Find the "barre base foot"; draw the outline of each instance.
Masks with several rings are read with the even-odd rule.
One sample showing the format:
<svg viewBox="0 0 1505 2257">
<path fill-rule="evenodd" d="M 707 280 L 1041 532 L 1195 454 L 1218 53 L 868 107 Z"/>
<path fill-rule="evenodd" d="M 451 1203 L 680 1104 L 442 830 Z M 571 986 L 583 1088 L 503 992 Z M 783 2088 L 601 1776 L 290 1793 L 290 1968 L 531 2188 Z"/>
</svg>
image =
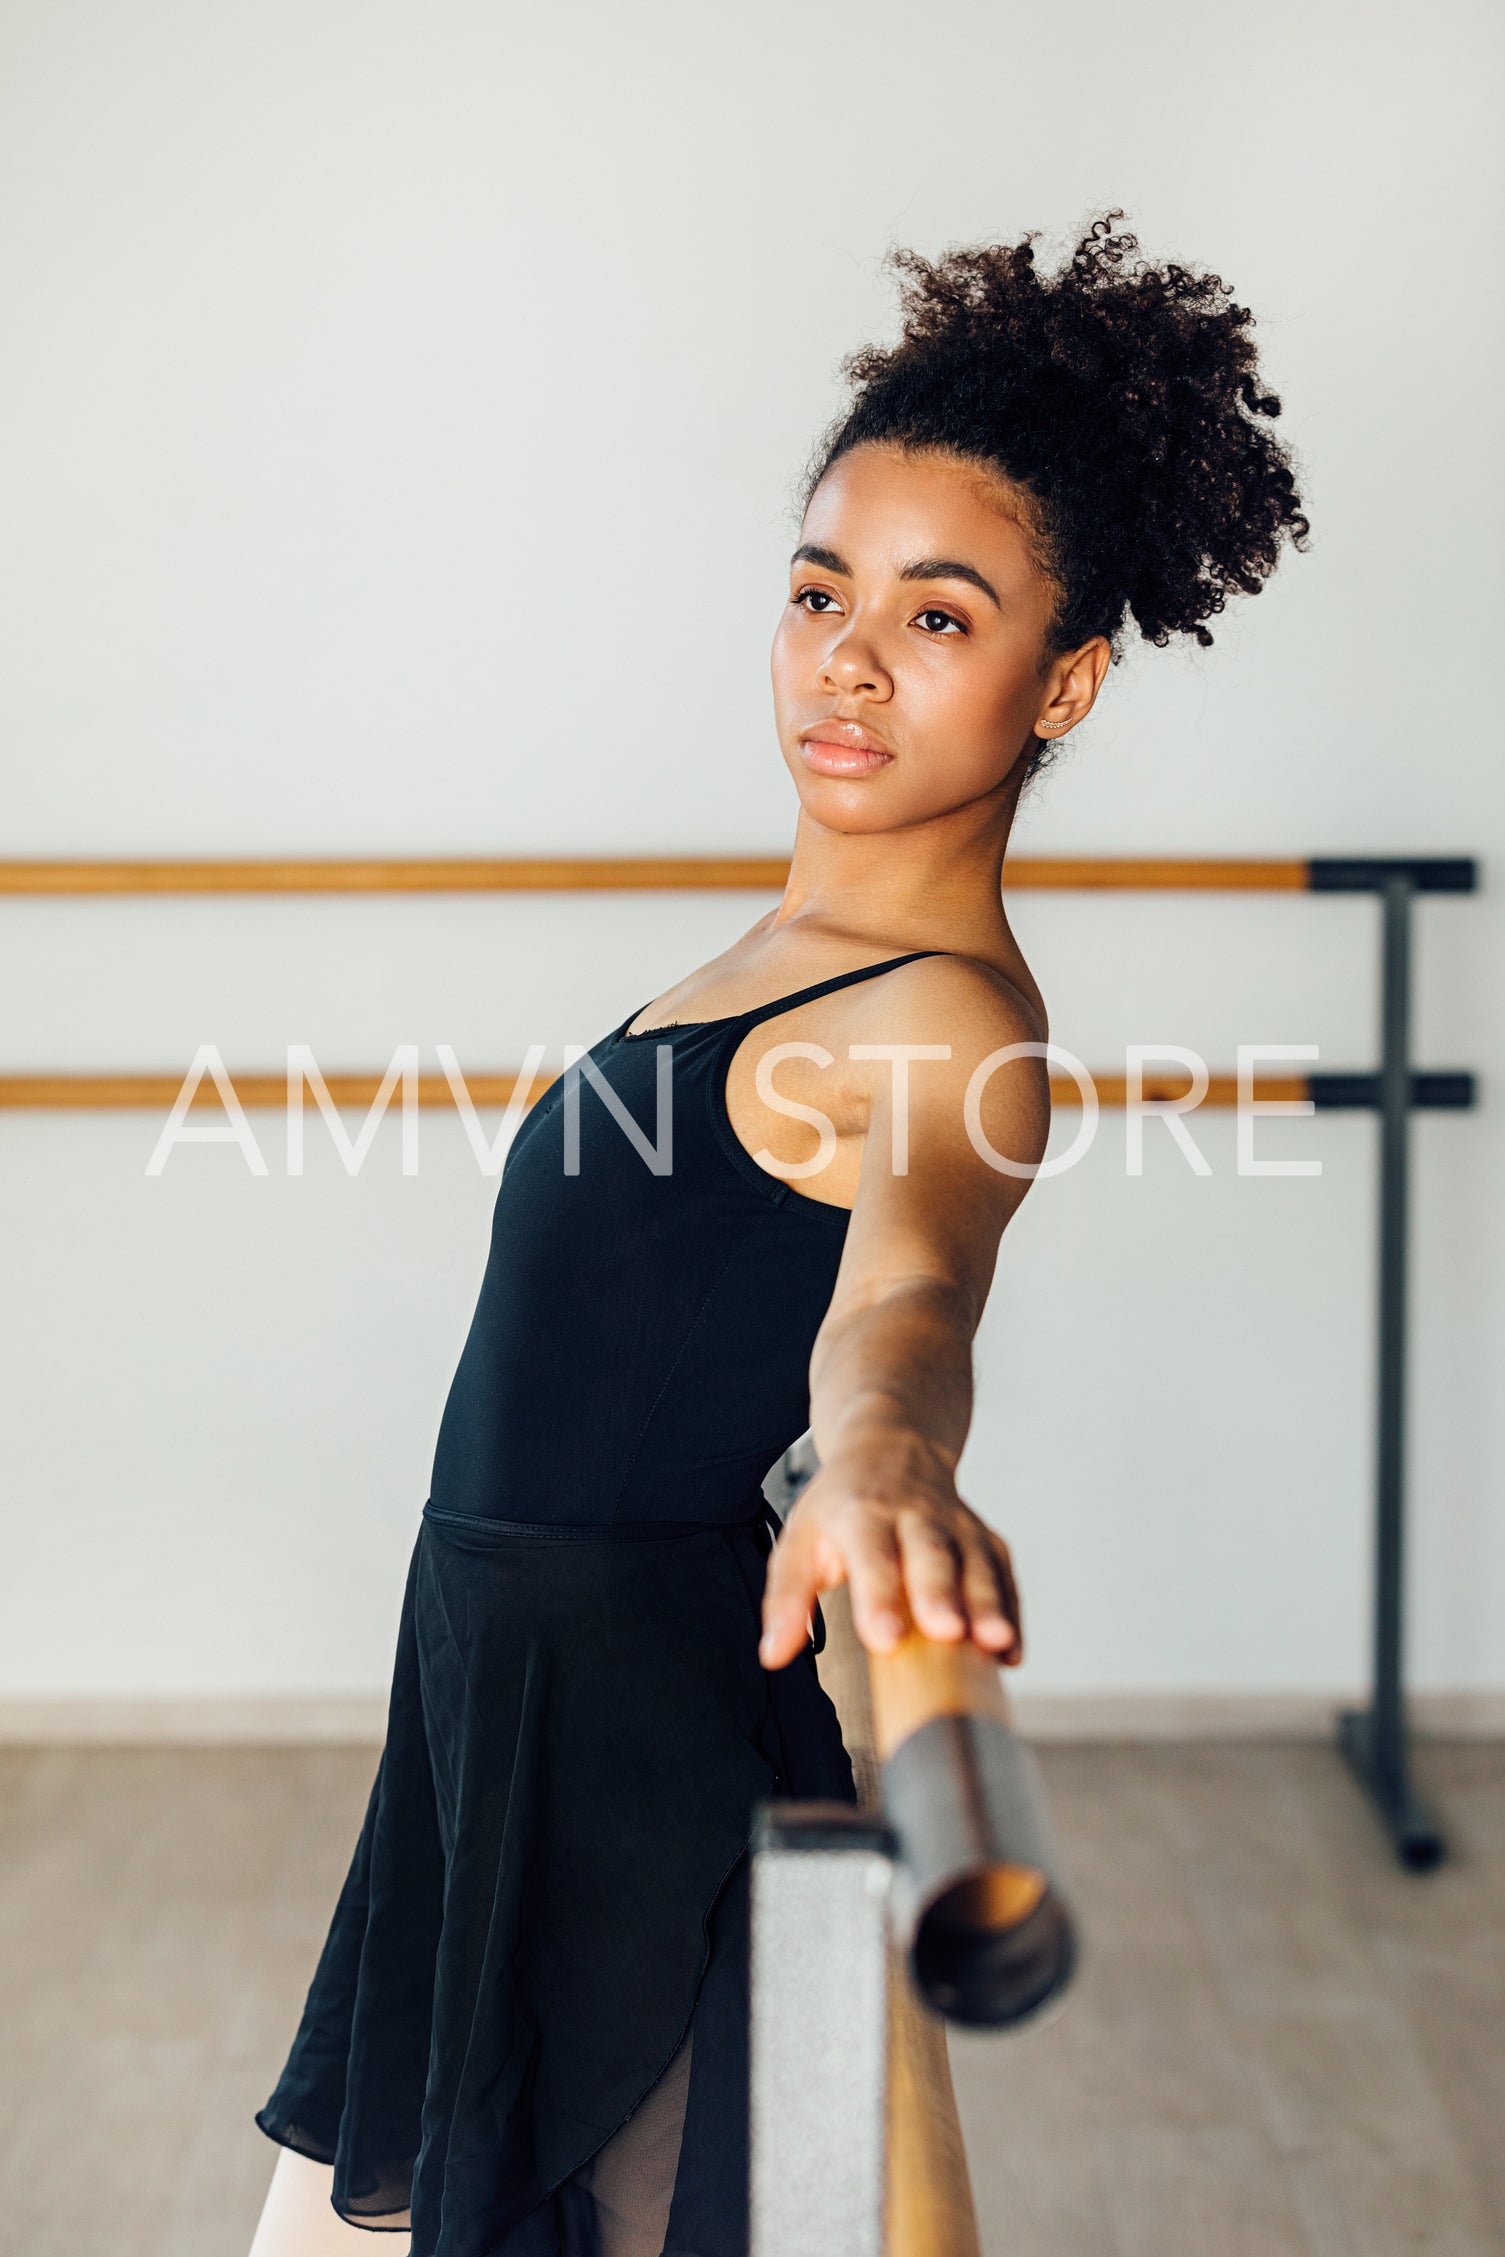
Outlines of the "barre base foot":
<svg viewBox="0 0 1505 2257">
<path fill-rule="evenodd" d="M 1421 1872 L 1433 1870 L 1448 1854 L 1441 1829 L 1411 1787 L 1403 1747 L 1388 1760 L 1380 1760 L 1372 1711 L 1341 1711 L 1338 1720 L 1338 1745 L 1352 1771 L 1376 1808 L 1394 1844 L 1399 1860 L 1410 1871 Z"/>
</svg>

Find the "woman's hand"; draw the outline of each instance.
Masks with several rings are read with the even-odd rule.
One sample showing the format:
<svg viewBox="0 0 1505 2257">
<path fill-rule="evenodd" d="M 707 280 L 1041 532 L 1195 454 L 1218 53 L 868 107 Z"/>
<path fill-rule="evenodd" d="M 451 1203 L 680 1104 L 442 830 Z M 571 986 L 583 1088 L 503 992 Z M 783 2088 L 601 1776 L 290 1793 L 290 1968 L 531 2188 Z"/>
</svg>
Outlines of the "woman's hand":
<svg viewBox="0 0 1505 2257">
<path fill-rule="evenodd" d="M 783 1667 L 804 1648 L 817 1593 L 849 1580 L 854 1627 L 863 1645 L 878 1653 L 890 1651 L 912 1627 L 937 1640 L 972 1639 L 1007 1667 L 1023 1659 L 1020 1607 L 1008 1545 L 960 1500 L 945 1456 L 919 1435 L 897 1438 L 891 1430 L 870 1445 L 850 1447 L 816 1474 L 798 1498 L 769 1560 L 759 1657 L 766 1668 Z"/>
</svg>

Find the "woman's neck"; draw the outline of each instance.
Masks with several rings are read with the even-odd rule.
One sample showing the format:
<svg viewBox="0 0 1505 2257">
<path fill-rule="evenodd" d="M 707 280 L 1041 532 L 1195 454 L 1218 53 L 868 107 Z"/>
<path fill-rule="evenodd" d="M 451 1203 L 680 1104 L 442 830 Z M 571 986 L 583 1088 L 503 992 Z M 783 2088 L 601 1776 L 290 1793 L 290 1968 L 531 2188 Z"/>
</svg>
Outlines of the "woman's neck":
<svg viewBox="0 0 1505 2257">
<path fill-rule="evenodd" d="M 793 924 L 843 931 L 879 944 L 941 947 L 1005 964 L 1018 956 L 1001 900 L 1001 870 L 1019 794 L 1015 791 L 968 804 L 919 824 L 880 832 L 836 832 L 801 810 L 783 899 L 770 922 L 770 931 Z"/>
</svg>

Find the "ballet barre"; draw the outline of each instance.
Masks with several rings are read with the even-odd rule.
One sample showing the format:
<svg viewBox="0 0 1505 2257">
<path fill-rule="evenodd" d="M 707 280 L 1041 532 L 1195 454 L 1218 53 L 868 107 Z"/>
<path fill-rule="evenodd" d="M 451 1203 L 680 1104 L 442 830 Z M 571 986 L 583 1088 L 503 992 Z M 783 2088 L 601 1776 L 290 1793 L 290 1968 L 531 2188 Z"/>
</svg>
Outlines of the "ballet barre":
<svg viewBox="0 0 1505 2257">
<path fill-rule="evenodd" d="M 971 1641 L 933 1641 L 911 1628 L 889 1654 L 867 1654 L 855 1636 L 846 1589 L 823 1594 L 826 1640 L 818 1665 L 852 1759 L 858 1803 L 770 1800 L 758 1809 L 752 1867 L 750 2183 L 753 2257 L 981 2257 L 941 2019 L 995 2030 L 1033 2022 L 1061 1998 L 1077 1964 L 1076 1924 L 1033 1752 L 1012 1733 L 998 1661 Z M 763 1492 L 783 1516 L 820 1464 L 808 1432 L 770 1471 Z"/>
<path fill-rule="evenodd" d="M 167 1112 L 177 1099 L 187 1076 L 173 1073 L 60 1073 L 0 1074 L 0 1110 L 91 1110 Z M 1317 1111 L 1379 1109 L 1381 1077 L 1370 1072 L 1256 1075 L 1247 1092 L 1256 1102 L 1306 1102 Z M 515 1099 L 530 1106 L 558 1076 L 540 1073 L 525 1085 L 522 1075 L 510 1071 L 467 1074 L 464 1087 L 477 1110 L 502 1110 Z M 1477 1101 L 1474 1075 L 1460 1072 L 1415 1072 L 1411 1077 L 1411 1110 L 1467 1110 Z M 245 1110 L 278 1110 L 289 1101 L 288 1074 L 234 1069 L 226 1074 L 237 1101 Z M 384 1075 L 368 1071 L 325 1075 L 325 1087 L 336 1106 L 371 1106 L 382 1090 Z M 1190 1093 L 1190 1079 L 1183 1071 L 1144 1073 L 1139 1096 L 1144 1104 L 1178 1103 Z M 419 1073 L 415 1078 L 415 1101 L 423 1108 L 454 1108 L 456 1094 L 445 1076 Z M 1130 1102 L 1127 1076 L 1108 1071 L 1089 1073 L 1097 1103 L 1105 1109 L 1123 1108 Z M 1213 1073 L 1198 1108 L 1235 1109 L 1241 1094 L 1236 1076 Z M 1051 1104 L 1063 1108 L 1080 1107 L 1083 1092 L 1073 1076 L 1050 1075 Z M 213 1079 L 203 1078 L 187 1100 L 191 1110 L 222 1108 L 223 1100 Z"/>
<path fill-rule="evenodd" d="M 0 860 L 0 895 L 403 893 L 631 890 L 782 890 L 790 870 L 788 858 L 705 856 L 577 857 L 119 860 Z M 1472 892 L 1477 866 L 1469 857 L 1372 858 L 1062 857 L 1009 856 L 1002 867 L 1006 890 L 1162 890 L 1379 892 L 1392 874 L 1408 874 L 1417 892 Z"/>
<path fill-rule="evenodd" d="M 1474 893 L 1477 863 L 1467 856 L 1370 856 L 1281 858 L 1010 856 L 1003 865 L 1004 890 L 1223 891 L 1370 895 L 1381 905 L 1380 1061 L 1373 1072 L 1272 1076 L 1255 1081 L 1256 1099 L 1308 1101 L 1318 1110 L 1371 1110 L 1379 1122 L 1378 1298 L 1371 1686 L 1366 1706 L 1339 1717 L 1339 1744 L 1409 1869 L 1425 1872 L 1446 1854 L 1441 1831 L 1413 1789 L 1404 1688 L 1404 1478 L 1410 1118 L 1414 1110 L 1467 1110 L 1477 1097 L 1472 1073 L 1415 1070 L 1409 1061 L 1414 904 L 1421 895 Z M 541 891 L 780 890 L 789 874 L 788 858 L 707 856 L 0 861 L 0 896 L 493 893 Z M 0 1108 L 169 1108 L 182 1085 L 181 1075 L 12 1074 L 0 1077 Z M 243 1106 L 284 1103 L 285 1077 L 245 1072 L 230 1077 Z M 379 1074 L 327 1076 L 335 1104 L 371 1103 L 382 1083 Z M 514 1094 L 514 1075 L 479 1075 L 468 1085 L 474 1105 L 506 1105 Z M 1141 1094 L 1147 1102 L 1176 1102 L 1189 1085 L 1175 1075 L 1145 1075 Z M 420 1105 L 453 1104 L 447 1080 L 423 1075 L 417 1088 Z M 1227 1107 L 1239 1101 L 1234 1077 L 1217 1075 L 1202 1103 Z M 1124 1076 L 1094 1076 L 1101 1106 L 1127 1102 Z M 1052 1076 L 1052 1099 L 1065 1107 L 1081 1102 L 1073 1080 Z M 195 1102 L 218 1105 L 218 1091 L 201 1087 Z"/>
<path fill-rule="evenodd" d="M 0 1074 L 0 1110 L 31 1110 L 40 1113 L 167 1113 L 184 1084 L 186 1074 Z M 1259 1104 L 1308 1104 L 1317 1113 L 1374 1113 L 1382 1102 L 1380 1074 L 1255 1074 L 1247 1094 Z M 1411 1113 L 1458 1113 L 1477 1101 L 1473 1074 L 1411 1074 Z M 477 1110 L 503 1110 L 521 1092 L 521 1104 L 535 1104 L 558 1074 L 534 1074 L 524 1089 L 521 1074 L 467 1074 L 464 1087 Z M 262 1113 L 287 1103 L 287 1073 L 234 1071 L 227 1078 L 245 1113 Z M 381 1093 L 381 1074 L 325 1074 L 325 1085 L 336 1106 L 370 1106 Z M 1138 1094 L 1146 1106 L 1178 1103 L 1192 1088 L 1186 1073 L 1142 1076 Z M 1237 1074 L 1209 1074 L 1201 1105 L 1229 1111 L 1240 1102 Z M 416 1074 L 416 1104 L 454 1108 L 456 1094 L 443 1074 Z M 1128 1105 L 1127 1074 L 1089 1074 L 1100 1107 Z M 1051 1074 L 1051 1105 L 1080 1106 L 1082 1090 L 1070 1074 Z M 190 1111 L 224 1105 L 216 1085 L 205 1076 L 190 1098 Z"/>
</svg>

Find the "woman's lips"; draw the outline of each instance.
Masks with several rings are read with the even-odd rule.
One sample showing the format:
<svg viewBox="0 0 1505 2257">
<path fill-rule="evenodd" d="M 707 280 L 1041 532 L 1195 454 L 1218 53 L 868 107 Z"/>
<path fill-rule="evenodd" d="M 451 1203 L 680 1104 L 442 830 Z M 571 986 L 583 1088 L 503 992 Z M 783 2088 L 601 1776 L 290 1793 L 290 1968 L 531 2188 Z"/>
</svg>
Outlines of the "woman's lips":
<svg viewBox="0 0 1505 2257">
<path fill-rule="evenodd" d="M 803 735 L 800 740 L 800 751 L 808 767 L 819 773 L 841 777 L 861 776 L 887 765 L 893 756 L 864 731 L 849 725 L 833 724 Z"/>
</svg>

